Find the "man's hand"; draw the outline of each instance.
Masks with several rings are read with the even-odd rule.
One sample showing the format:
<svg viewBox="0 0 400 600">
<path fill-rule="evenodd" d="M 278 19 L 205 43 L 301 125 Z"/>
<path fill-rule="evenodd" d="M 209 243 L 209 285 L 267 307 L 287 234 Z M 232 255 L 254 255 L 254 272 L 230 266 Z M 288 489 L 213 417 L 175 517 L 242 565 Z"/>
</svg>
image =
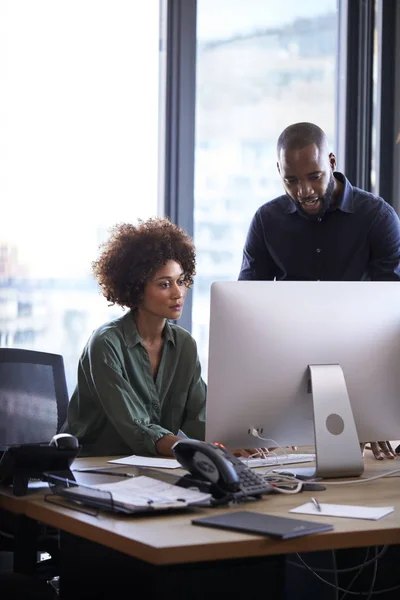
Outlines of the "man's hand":
<svg viewBox="0 0 400 600">
<path fill-rule="evenodd" d="M 376 460 L 392 459 L 396 458 L 396 453 L 393 449 L 389 441 L 381 441 L 379 442 L 370 442 L 368 446 L 364 443 L 360 444 L 363 457 L 365 449 L 372 450 L 374 456 Z"/>
</svg>

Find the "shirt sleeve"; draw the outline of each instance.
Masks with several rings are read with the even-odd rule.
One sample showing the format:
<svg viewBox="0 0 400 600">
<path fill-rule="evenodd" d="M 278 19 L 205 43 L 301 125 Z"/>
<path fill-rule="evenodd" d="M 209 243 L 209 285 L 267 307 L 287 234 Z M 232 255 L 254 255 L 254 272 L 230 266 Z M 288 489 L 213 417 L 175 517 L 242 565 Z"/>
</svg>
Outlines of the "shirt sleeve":
<svg viewBox="0 0 400 600">
<path fill-rule="evenodd" d="M 181 427 L 182 431 L 189 437 L 202 441 L 204 441 L 205 437 L 206 400 L 206 385 L 201 376 L 201 370 L 199 358 L 197 356 L 194 374 L 189 389 L 183 420 Z"/>
<path fill-rule="evenodd" d="M 251 222 L 243 252 L 242 264 L 238 279 L 241 280 L 273 280 L 276 275 L 276 266 L 265 244 L 264 231 L 262 220 L 261 212 L 257 211 Z"/>
<path fill-rule="evenodd" d="M 148 454 L 157 455 L 155 444 L 162 437 L 172 433 L 168 430 L 151 422 L 149 411 L 139 394 L 123 375 L 123 367 L 116 351 L 110 342 L 101 338 L 95 338 L 89 346 L 88 355 L 90 370 L 90 379 L 96 395 L 107 418 L 119 435 L 135 454 Z"/>
<path fill-rule="evenodd" d="M 382 207 L 375 220 L 371 229 L 370 238 L 370 258 L 368 268 L 368 274 L 371 280 L 376 281 L 400 281 L 400 222 L 398 217 L 393 208 L 384 201 Z"/>
</svg>

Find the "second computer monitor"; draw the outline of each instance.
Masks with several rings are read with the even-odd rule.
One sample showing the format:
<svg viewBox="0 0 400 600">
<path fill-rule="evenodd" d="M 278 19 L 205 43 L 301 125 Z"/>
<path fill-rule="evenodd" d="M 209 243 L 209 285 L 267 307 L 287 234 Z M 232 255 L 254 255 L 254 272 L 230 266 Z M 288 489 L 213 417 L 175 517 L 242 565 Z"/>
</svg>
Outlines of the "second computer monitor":
<svg viewBox="0 0 400 600">
<path fill-rule="evenodd" d="M 310 365 L 337 365 L 343 374 L 360 442 L 400 439 L 400 282 L 214 282 L 211 291 L 211 307 L 206 434 L 206 441 L 218 441 L 232 448 L 246 448 L 273 445 L 313 445 L 315 440 L 313 404 L 310 383 Z M 330 436 L 335 437 L 338 422 L 333 418 Z M 335 415 L 335 402 L 329 399 L 331 412 Z M 262 439 L 256 438 L 250 433 L 255 428 Z M 339 423 L 339 429 L 346 429 L 346 422 Z M 326 390 L 332 387 L 327 381 Z"/>
</svg>

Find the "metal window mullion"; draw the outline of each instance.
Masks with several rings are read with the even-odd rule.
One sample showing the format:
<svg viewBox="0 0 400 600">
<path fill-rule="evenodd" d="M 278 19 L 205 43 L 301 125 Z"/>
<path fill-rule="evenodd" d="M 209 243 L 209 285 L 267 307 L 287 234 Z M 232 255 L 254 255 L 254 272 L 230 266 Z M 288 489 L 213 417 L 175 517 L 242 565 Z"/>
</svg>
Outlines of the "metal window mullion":
<svg viewBox="0 0 400 600">
<path fill-rule="evenodd" d="M 371 188 L 372 111 L 373 99 L 373 47 L 374 25 L 374 0 L 340 0 L 339 5 L 339 54 L 338 125 L 338 146 L 341 150 L 339 157 L 339 163 L 352 183 L 367 190 Z"/>
<path fill-rule="evenodd" d="M 395 126 L 395 87 L 396 59 L 394 55 L 396 36 L 396 0 L 377 0 L 377 24 L 378 72 L 377 87 L 378 91 L 376 113 L 376 173 L 377 193 L 383 197 L 389 204 L 393 204 L 393 187 L 394 165 L 393 156 L 396 137 Z M 397 68 L 400 62 L 397 58 Z"/>
<path fill-rule="evenodd" d="M 164 164 L 160 171 L 164 173 L 163 206 L 160 207 L 160 212 L 167 216 L 175 223 L 184 229 L 189 235 L 193 235 L 194 227 L 194 160 L 195 124 L 196 66 L 196 18 L 197 4 L 196 0 L 167 0 L 166 62 L 165 122 L 164 149 Z M 191 331 L 192 296 L 189 292 L 185 305 L 185 310 L 178 324 Z"/>
<path fill-rule="evenodd" d="M 393 50 L 394 56 L 394 72 L 397 76 L 395 77 L 394 104 L 393 112 L 394 114 L 394 134 L 395 142 L 392 160 L 393 166 L 393 178 L 392 182 L 393 188 L 393 206 L 400 215 L 400 109 L 400 53 L 400 8 L 397 1 L 396 4 L 396 16 L 395 20 L 396 24 L 395 33 L 395 42 Z"/>
<path fill-rule="evenodd" d="M 375 9 L 373 0 L 367 0 L 360 3 L 360 19 L 359 62 L 360 69 L 358 80 L 358 99 L 359 103 L 358 120 L 358 129 L 360 144 L 358 155 L 358 165 L 357 178 L 359 187 L 367 190 L 371 190 L 371 169 L 372 147 L 372 128 L 373 106 L 373 57 Z"/>
</svg>

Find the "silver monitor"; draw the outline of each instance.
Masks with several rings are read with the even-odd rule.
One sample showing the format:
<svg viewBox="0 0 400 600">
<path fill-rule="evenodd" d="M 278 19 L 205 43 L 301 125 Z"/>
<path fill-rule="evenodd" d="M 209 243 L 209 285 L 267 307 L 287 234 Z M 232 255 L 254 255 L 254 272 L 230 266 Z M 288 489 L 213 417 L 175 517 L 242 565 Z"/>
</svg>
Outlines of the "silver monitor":
<svg viewBox="0 0 400 600">
<path fill-rule="evenodd" d="M 269 446 L 267 440 L 274 440 L 280 445 L 316 445 L 317 473 L 322 476 L 358 475 L 364 470 L 359 442 L 400 439 L 400 282 L 318 282 L 236 281 L 212 283 L 211 302 L 206 440 L 220 442 L 232 448 Z M 262 440 L 251 435 L 252 428 L 257 430 Z"/>
</svg>

